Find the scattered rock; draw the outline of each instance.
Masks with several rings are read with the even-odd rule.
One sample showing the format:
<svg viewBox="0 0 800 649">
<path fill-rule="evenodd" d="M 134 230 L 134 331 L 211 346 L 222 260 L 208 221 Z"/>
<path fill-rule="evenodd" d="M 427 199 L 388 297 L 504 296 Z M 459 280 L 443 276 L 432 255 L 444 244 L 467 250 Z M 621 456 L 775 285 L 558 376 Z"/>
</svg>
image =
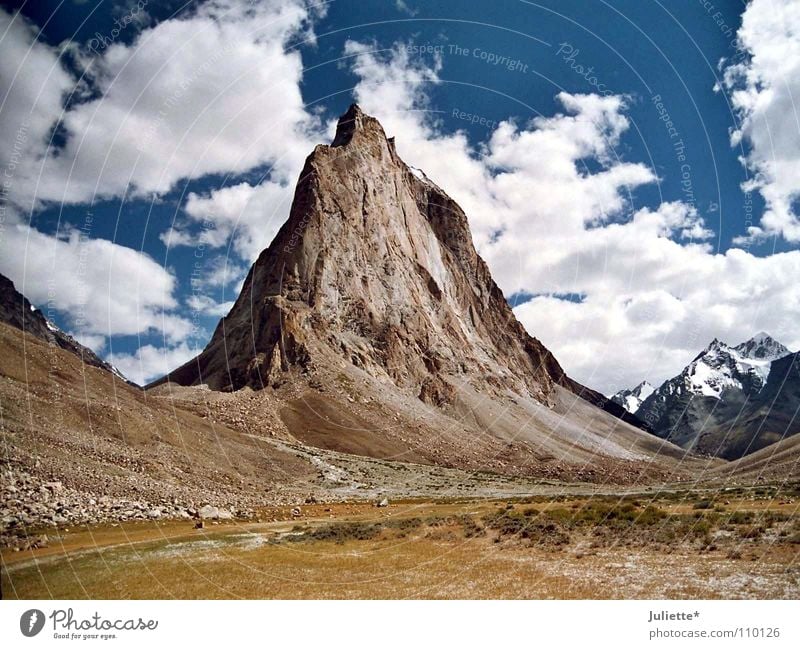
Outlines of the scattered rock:
<svg viewBox="0 0 800 649">
<path fill-rule="evenodd" d="M 200 519 L 223 520 L 229 520 L 234 517 L 230 511 L 210 505 L 205 505 L 198 510 L 198 515 Z"/>
<path fill-rule="evenodd" d="M 384 498 L 376 502 L 375 506 L 380 508 L 387 507 L 389 506 L 389 502 L 388 498 Z"/>
</svg>

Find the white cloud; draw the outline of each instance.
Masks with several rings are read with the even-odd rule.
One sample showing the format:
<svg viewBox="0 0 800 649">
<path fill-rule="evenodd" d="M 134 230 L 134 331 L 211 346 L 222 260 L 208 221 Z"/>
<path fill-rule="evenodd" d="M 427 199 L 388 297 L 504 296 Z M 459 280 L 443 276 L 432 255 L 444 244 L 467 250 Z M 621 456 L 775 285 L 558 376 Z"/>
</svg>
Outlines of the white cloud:
<svg viewBox="0 0 800 649">
<path fill-rule="evenodd" d="M 800 344 L 795 323 L 800 316 L 800 290 L 794 280 L 800 272 L 800 253 L 795 251 L 760 258 L 734 248 L 723 254 L 713 254 L 704 245 L 686 245 L 658 235 L 664 221 L 646 210 L 638 213 L 631 222 L 588 231 L 576 241 L 566 238 L 552 244 L 561 250 L 552 264 L 543 265 L 531 279 L 531 286 L 544 293 L 514 310 L 527 329 L 548 345 L 571 374 L 590 385 L 611 392 L 645 378 L 655 384 L 675 374 L 715 336 L 735 344 L 751 337 L 758 330 L 765 329 L 795 350 Z M 587 296 L 582 303 L 574 303 L 551 294 L 573 292 Z M 671 210 L 681 205 L 667 204 Z"/>
<path fill-rule="evenodd" d="M 204 224 L 199 234 L 188 239 L 193 244 L 201 242 L 213 247 L 220 247 L 227 244 L 232 236 L 234 251 L 243 259 L 253 261 L 262 250 L 268 246 L 288 216 L 294 193 L 294 183 L 303 165 L 298 165 L 292 183 L 266 180 L 256 185 L 242 183 L 212 191 L 209 195 L 203 196 L 193 193 L 188 195 L 185 205 L 185 212 L 194 224 Z M 184 232 L 178 227 L 177 233 L 180 237 Z"/>
<path fill-rule="evenodd" d="M 741 26 L 737 33 L 739 45 L 749 55 L 746 61 L 732 64 L 725 67 L 724 84 L 740 120 L 740 128 L 731 135 L 734 146 L 744 141 L 748 149 L 743 161 L 753 176 L 745 185 L 746 190 L 760 192 L 768 206 L 758 225 L 751 226 L 749 240 L 778 235 L 791 242 L 800 242 L 800 212 L 797 205 L 800 200 L 800 4 L 795 0 L 752 0 L 743 13 Z M 740 237 L 736 243 L 745 243 L 749 237 Z"/>
<path fill-rule="evenodd" d="M 194 311 L 201 313 L 205 315 L 221 317 L 227 315 L 234 303 L 233 301 L 219 303 L 209 296 L 200 294 L 191 295 L 187 300 L 187 306 Z"/>
<path fill-rule="evenodd" d="M 318 127 L 315 117 L 305 110 L 299 86 L 302 73 L 300 52 L 283 49 L 290 38 L 306 33 L 311 17 L 302 0 L 274 0 L 255 4 L 239 0 L 211 0 L 174 19 L 166 20 L 142 31 L 130 46 L 118 41 L 94 57 L 77 57 L 88 64 L 86 78 L 97 97 L 70 105 L 61 121 L 67 141 L 43 160 L 31 155 L 10 195 L 19 203 L 28 203 L 33 195 L 38 200 L 78 203 L 101 197 L 160 194 L 172 189 L 179 180 L 215 173 L 239 173 L 267 163 L 273 167 L 273 175 L 280 179 L 297 168 L 297 159 L 312 141 L 307 135 Z M 26 47 L 32 35 L 15 28 L 14 53 Z M 54 62 L 62 91 L 69 83 L 63 70 Z M 58 115 L 51 100 L 47 105 L 52 127 Z M 15 66 L 19 55 L 6 65 Z"/>
<path fill-rule="evenodd" d="M 176 279 L 147 256 L 105 240 L 81 239 L 77 232 L 59 240 L 20 223 L 19 208 L 35 209 L 44 202 L 80 203 L 102 198 L 158 194 L 172 189 L 181 179 L 198 178 L 211 173 L 234 174 L 268 165 L 272 187 L 291 194 L 294 177 L 320 126 L 316 115 L 305 110 L 300 91 L 302 63 L 299 51 L 284 51 L 289 39 L 315 40 L 309 26 L 324 10 L 309 8 L 303 0 L 271 0 L 255 3 L 239 0 L 210 0 L 142 31 L 130 44 L 115 42 L 97 53 L 71 43 L 60 53 L 85 70 L 81 81 L 72 75 L 56 50 L 37 41 L 34 27 L 0 9 L 0 161 L 5 169 L 0 220 L 3 224 L 0 266 L 33 301 L 64 312 L 76 336 L 99 348 L 108 336 L 160 331 L 174 344 L 192 334 L 191 322 L 177 314 Z M 259 186 L 241 224 L 225 202 L 231 193 L 195 197 L 187 214 L 192 222 L 204 219 L 206 208 L 219 212 L 218 224 L 199 233 L 179 227 L 171 231 L 171 245 L 196 245 L 203 237 L 214 238 L 207 246 L 219 245 L 232 233 L 237 239 L 237 251 L 246 258 L 273 235 L 255 221 L 262 207 L 275 196 Z M 222 287 L 240 280 L 245 270 L 237 261 L 225 265 L 212 262 L 202 280 L 205 287 Z M 202 313 L 220 313 L 226 306 L 202 295 Z M 64 143 L 53 149 L 50 134 L 58 123 Z M 144 15 L 130 30 L 147 26 Z M 64 103 L 70 90 L 77 90 L 67 108 Z"/>
<path fill-rule="evenodd" d="M 92 334 L 77 332 L 69 332 L 72 337 L 76 339 L 79 343 L 92 350 L 99 355 L 105 350 L 108 340 L 106 336 L 97 334 Z"/>
<path fill-rule="evenodd" d="M 63 97 L 74 85 L 72 78 L 59 64 L 57 54 L 53 49 L 35 40 L 36 30 L 19 14 L 12 15 L 0 6 L 0 169 L 2 173 L 2 194 L 30 195 L 30 178 L 25 178 L 25 173 L 30 174 L 34 160 L 43 155 L 47 138 L 61 109 Z M 25 193 L 18 188 L 22 183 L 27 187 Z M 30 207 L 29 201 L 23 201 L 24 207 Z"/>
<path fill-rule="evenodd" d="M 127 378 L 140 385 L 144 385 L 164 375 L 193 358 L 200 350 L 195 348 L 184 342 L 172 347 L 157 347 L 148 344 L 141 347 L 133 354 L 119 353 L 111 353 L 107 360 L 113 365 Z"/>
<path fill-rule="evenodd" d="M 0 271 L 14 281 L 16 288 L 47 314 L 52 308 L 68 315 L 69 329 L 81 336 L 93 336 L 85 340 L 97 340 L 96 336 L 129 335 L 155 331 L 161 332 L 170 340 L 180 340 L 191 333 L 191 322 L 174 313 L 178 303 L 174 295 L 177 285 L 175 277 L 147 255 L 106 240 L 89 238 L 74 230 L 62 238 L 52 237 L 20 223 L 6 227 L 0 246 Z"/>
<path fill-rule="evenodd" d="M 224 289 L 232 284 L 237 284 L 242 283 L 249 267 L 239 263 L 230 257 L 221 255 L 211 259 L 204 268 L 204 273 L 201 279 L 202 285 L 208 287 Z M 238 290 L 233 294 L 238 296 Z"/>
<path fill-rule="evenodd" d="M 736 249 L 717 255 L 706 242 L 713 234 L 693 207 L 678 202 L 632 211 L 631 191 L 658 180 L 649 167 L 620 159 L 617 148 L 629 127 L 624 97 L 558 94 L 565 113 L 531 120 L 526 126 L 502 121 L 482 148 L 472 148 L 463 133 L 446 134 L 424 112 L 426 84 L 436 83 L 436 63 L 426 72 L 399 47 L 389 58 L 374 53 L 366 45 L 350 44 L 347 50 L 359 57 L 354 68 L 360 77 L 354 93 L 364 109 L 381 120 L 405 161 L 422 169 L 466 210 L 477 246 L 506 295 L 523 292 L 537 296 L 514 310 L 527 329 L 551 349 L 573 377 L 608 393 L 634 385 L 646 378 L 655 384 L 677 373 L 715 336 L 737 344 L 764 328 L 795 350 L 800 344 L 795 324 L 800 317 L 800 252 L 793 252 L 761 258 Z M 601 162 L 601 170 L 588 172 L 585 161 Z"/>
<path fill-rule="evenodd" d="M 411 8 L 408 3 L 403 0 L 395 0 L 395 6 L 398 11 L 406 14 L 412 17 L 418 15 L 418 10 Z"/>
</svg>

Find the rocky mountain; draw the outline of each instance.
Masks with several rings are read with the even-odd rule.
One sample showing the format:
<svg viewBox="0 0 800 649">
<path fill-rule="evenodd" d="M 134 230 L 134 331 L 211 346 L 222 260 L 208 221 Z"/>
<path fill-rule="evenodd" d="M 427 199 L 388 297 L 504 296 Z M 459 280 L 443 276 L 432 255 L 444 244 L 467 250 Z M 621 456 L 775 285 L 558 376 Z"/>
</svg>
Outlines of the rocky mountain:
<svg viewBox="0 0 800 649">
<path fill-rule="evenodd" d="M 95 354 L 92 350 L 80 344 L 71 336 L 61 330 L 44 316 L 42 312 L 29 302 L 25 296 L 18 292 L 10 279 L 0 273 L 0 321 L 34 336 L 50 344 L 65 350 L 81 358 L 86 364 L 103 369 L 114 374 L 120 379 L 128 381 L 118 370 Z"/>
<path fill-rule="evenodd" d="M 474 247 L 464 212 L 438 186 L 403 163 L 378 122 L 354 105 L 341 119 L 332 146 L 318 145 L 305 163 L 288 220 L 251 269 L 235 306 L 219 324 L 207 348 L 195 359 L 166 378 L 183 385 L 206 384 L 217 390 L 237 390 L 245 386 L 259 389 L 279 381 L 288 371 L 309 372 L 323 362 L 348 362 L 433 404 L 451 401 L 459 383 L 468 382 L 480 390 L 512 390 L 551 404 L 553 387 L 564 374 L 553 355 L 522 328 Z"/>
<path fill-rule="evenodd" d="M 705 428 L 698 441 L 698 450 L 729 459 L 741 457 L 760 450 L 769 451 L 768 447 L 775 446 L 774 452 L 779 452 L 777 442 L 784 440 L 800 432 L 800 354 L 794 353 L 775 360 L 771 363 L 766 382 L 758 394 L 746 400 L 734 419 Z"/>
<path fill-rule="evenodd" d="M 625 408 L 625 410 L 632 414 L 636 413 L 645 399 L 647 399 L 656 389 L 646 381 L 643 381 L 633 389 L 625 389 L 618 392 L 611 397 L 611 400 Z"/>
<path fill-rule="evenodd" d="M 745 441 L 746 430 L 756 434 L 752 424 L 743 429 L 744 413 L 760 411 L 772 393 L 767 390 L 771 375 L 782 376 L 783 365 L 780 361 L 791 353 L 787 348 L 767 334 L 762 332 L 733 348 L 715 338 L 680 374 L 665 382 L 641 403 L 635 415 L 649 424 L 656 434 L 685 448 L 733 459 L 763 446 L 766 439 Z"/>
<path fill-rule="evenodd" d="M 508 470 L 530 462 L 533 448 L 536 465 L 554 462 L 560 452 L 568 465 L 588 452 L 594 465 L 606 457 L 634 459 L 658 451 L 650 437 L 631 427 L 641 423 L 623 408 L 566 376 L 554 356 L 522 327 L 474 247 L 465 213 L 438 185 L 402 161 L 379 122 L 353 105 L 340 119 L 332 145 L 318 145 L 306 161 L 296 189 L 289 218 L 250 270 L 237 300 L 199 356 L 148 387 L 164 385 L 207 386 L 214 391 L 270 390 L 293 395 L 281 413 L 292 434 L 314 445 L 368 455 L 422 458 L 426 461 L 474 465 L 478 446 Z M 454 433 L 443 444 L 444 430 Z"/>
</svg>

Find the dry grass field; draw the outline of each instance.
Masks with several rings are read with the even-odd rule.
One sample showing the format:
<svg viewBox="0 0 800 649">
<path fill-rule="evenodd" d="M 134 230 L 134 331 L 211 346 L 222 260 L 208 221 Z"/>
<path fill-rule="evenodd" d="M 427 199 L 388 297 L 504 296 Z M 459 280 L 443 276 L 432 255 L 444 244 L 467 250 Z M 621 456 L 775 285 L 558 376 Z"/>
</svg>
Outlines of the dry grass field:
<svg viewBox="0 0 800 649">
<path fill-rule="evenodd" d="M 2 589 L 5 598 L 439 598 L 800 598 L 800 515 L 795 492 L 764 490 L 661 494 L 655 497 L 529 498 L 524 501 L 402 502 L 381 509 L 364 503 L 304 506 L 302 517 L 292 517 L 287 508 L 262 511 L 261 522 L 230 522 L 195 530 L 189 522 L 143 522 L 65 531 L 45 549 L 3 553 Z"/>
</svg>

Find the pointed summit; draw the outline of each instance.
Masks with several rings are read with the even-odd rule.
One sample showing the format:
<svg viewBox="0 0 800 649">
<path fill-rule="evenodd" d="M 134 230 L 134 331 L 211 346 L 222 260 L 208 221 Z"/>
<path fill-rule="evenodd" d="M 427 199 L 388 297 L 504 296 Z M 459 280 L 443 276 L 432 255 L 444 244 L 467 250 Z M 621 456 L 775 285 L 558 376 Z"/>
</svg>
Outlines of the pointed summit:
<svg viewBox="0 0 800 649">
<path fill-rule="evenodd" d="M 625 408 L 630 413 L 635 415 L 642 403 L 656 390 L 649 382 L 645 380 L 632 389 L 621 390 L 611 397 L 611 400 Z"/>
<path fill-rule="evenodd" d="M 222 320 L 205 350 L 196 358 L 164 379 L 181 384 L 206 384 L 217 390 L 259 389 L 280 382 L 280 377 L 332 372 L 344 362 L 433 404 L 451 401 L 457 385 L 469 385 L 477 391 L 511 391 L 552 405 L 554 385 L 567 380 L 553 355 L 522 328 L 474 247 L 464 211 L 432 182 L 421 180 L 397 155 L 379 122 L 353 104 L 341 118 L 332 146 L 319 145 L 307 159 L 296 192 L 288 220 L 251 269 L 232 311 Z"/>
<path fill-rule="evenodd" d="M 729 348 L 727 344 L 721 341 L 715 336 L 712 341 L 707 345 L 705 349 L 698 354 L 693 358 L 691 363 L 693 364 L 700 360 L 706 356 L 713 356 L 721 352 L 729 351 Z"/>
<path fill-rule="evenodd" d="M 341 115 L 338 121 L 336 132 L 334 139 L 330 146 L 334 148 L 347 146 L 353 139 L 356 134 L 363 135 L 367 137 L 374 137 L 384 141 L 387 139 L 383 128 L 377 119 L 365 114 L 361 109 L 358 104 L 353 103 L 344 114 Z"/>
<path fill-rule="evenodd" d="M 745 358 L 764 360 L 776 360 L 791 353 L 789 349 L 765 332 L 761 331 L 748 340 L 733 348 Z"/>
</svg>

